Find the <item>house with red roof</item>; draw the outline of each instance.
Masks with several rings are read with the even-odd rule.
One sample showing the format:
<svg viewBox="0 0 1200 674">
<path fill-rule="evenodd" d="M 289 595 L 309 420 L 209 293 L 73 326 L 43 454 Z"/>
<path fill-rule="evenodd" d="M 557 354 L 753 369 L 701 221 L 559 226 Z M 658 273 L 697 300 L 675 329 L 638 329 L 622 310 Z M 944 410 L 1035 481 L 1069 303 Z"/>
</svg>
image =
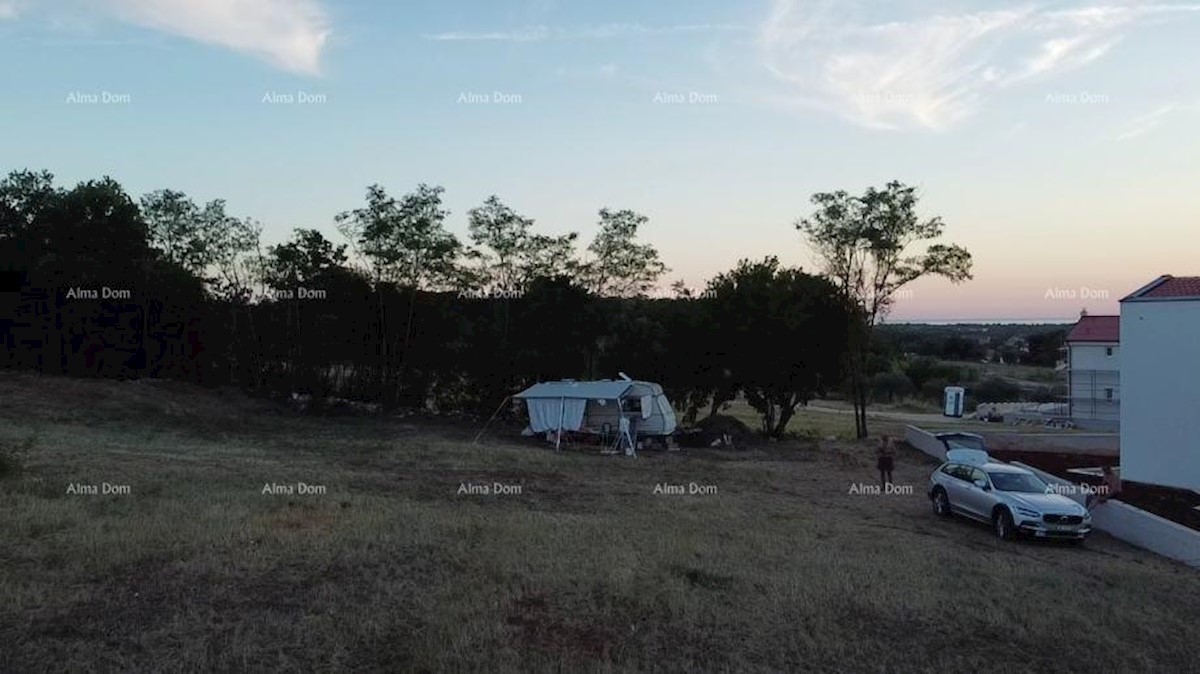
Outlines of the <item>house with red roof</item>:
<svg viewBox="0 0 1200 674">
<path fill-rule="evenodd" d="M 1084 314 L 1066 336 L 1068 397 L 1068 414 L 1078 426 L 1100 430 L 1115 430 L 1120 420 L 1120 316 L 1096 316 Z"/>
<path fill-rule="evenodd" d="M 1121 300 L 1120 331 L 1121 346 L 1120 379 L 1124 394 L 1120 414 L 1120 434 L 1122 479 L 1200 491 L 1200 277 L 1177 277 L 1168 275 L 1160 277 Z"/>
</svg>

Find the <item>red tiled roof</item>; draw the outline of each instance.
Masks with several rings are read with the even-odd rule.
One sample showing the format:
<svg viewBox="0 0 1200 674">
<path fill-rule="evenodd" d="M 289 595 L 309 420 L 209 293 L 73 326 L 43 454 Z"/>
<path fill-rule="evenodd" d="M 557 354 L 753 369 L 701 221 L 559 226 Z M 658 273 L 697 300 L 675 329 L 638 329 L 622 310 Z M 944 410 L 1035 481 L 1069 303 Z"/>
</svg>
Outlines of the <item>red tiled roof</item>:
<svg viewBox="0 0 1200 674">
<path fill-rule="evenodd" d="M 1067 342 L 1119 342 L 1119 336 L 1120 316 L 1092 316 L 1082 316 L 1065 338 Z"/>
<path fill-rule="evenodd" d="M 1200 277 L 1195 276 L 1185 277 L 1176 277 L 1169 275 L 1163 275 L 1124 298 L 1120 301 L 1145 301 L 1183 299 L 1195 299 L 1200 300 Z"/>
<path fill-rule="evenodd" d="M 1143 294 L 1142 297 L 1154 298 L 1175 297 L 1195 297 L 1200 298 L 1200 277 L 1168 277 L 1164 281 Z"/>
</svg>

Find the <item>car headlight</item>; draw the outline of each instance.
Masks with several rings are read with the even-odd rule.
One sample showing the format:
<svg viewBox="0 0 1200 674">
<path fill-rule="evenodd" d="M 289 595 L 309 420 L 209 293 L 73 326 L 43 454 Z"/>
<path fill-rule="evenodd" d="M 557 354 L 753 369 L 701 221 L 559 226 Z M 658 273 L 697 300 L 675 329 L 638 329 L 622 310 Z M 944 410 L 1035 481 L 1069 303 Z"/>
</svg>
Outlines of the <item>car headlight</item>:
<svg viewBox="0 0 1200 674">
<path fill-rule="evenodd" d="M 1018 514 L 1024 517 L 1033 518 L 1041 518 L 1041 513 L 1030 509 L 1017 507 L 1019 508 L 1016 509 Z"/>
</svg>

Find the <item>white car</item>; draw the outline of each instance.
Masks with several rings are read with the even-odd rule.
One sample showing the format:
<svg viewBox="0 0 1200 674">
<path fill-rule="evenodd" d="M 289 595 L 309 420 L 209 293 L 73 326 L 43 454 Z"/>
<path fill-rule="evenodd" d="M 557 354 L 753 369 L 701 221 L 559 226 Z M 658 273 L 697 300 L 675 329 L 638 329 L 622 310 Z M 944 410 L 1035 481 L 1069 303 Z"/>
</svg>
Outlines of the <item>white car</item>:
<svg viewBox="0 0 1200 674">
<path fill-rule="evenodd" d="M 931 474 L 928 494 L 936 514 L 943 516 L 957 514 L 990 524 L 998 538 L 1009 539 L 1023 534 L 1041 538 L 1055 538 L 1082 541 L 1091 531 L 1091 516 L 1086 508 L 1068 497 L 1055 493 L 1041 478 L 1024 468 L 994 460 L 981 450 L 960 449 L 947 452 L 947 461 Z"/>
</svg>

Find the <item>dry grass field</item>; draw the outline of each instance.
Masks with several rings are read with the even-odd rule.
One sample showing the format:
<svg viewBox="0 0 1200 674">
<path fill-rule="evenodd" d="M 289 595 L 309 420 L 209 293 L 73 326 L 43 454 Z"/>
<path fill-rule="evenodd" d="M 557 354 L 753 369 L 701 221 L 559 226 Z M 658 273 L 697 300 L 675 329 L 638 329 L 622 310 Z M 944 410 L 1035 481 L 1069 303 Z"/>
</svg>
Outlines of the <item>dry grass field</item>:
<svg viewBox="0 0 1200 674">
<path fill-rule="evenodd" d="M 993 424 L 968 418 L 952 418 L 943 416 L 937 406 L 921 407 L 907 403 L 889 405 L 883 404 L 872 405 L 868 410 L 868 428 L 872 435 L 886 434 L 902 439 L 907 425 L 912 424 L 938 430 L 960 430 L 979 433 L 1011 433 L 1070 434 L 1076 432 L 1072 429 L 1062 429 L 1033 425 Z M 800 407 L 788 426 L 788 431 L 801 437 L 846 441 L 855 438 L 852 403 L 839 400 L 815 400 L 806 407 Z M 745 400 L 736 400 L 721 412 L 738 419 L 754 430 L 760 427 L 760 416 Z M 703 417 L 709 412 L 707 408 L 698 416 Z"/>
<path fill-rule="evenodd" d="M 379 419 L 295 417 L 241 395 L 164 382 L 79 381 L 0 372 L 0 440 L 9 470 L 0 482 L 0 671 L 460 671 L 1181 672 L 1198 670 L 1200 573 L 1098 535 L 1082 546 L 995 541 L 986 527 L 934 517 L 922 492 L 931 464 L 921 454 L 901 453 L 896 477 L 912 494 L 863 495 L 850 488 L 873 480 L 870 446 L 844 441 L 787 441 L 749 450 L 646 453 L 637 460 L 547 449 L 494 432 L 472 446 L 473 428 Z M 128 486 L 128 494 L 70 494 L 71 484 Z M 263 494 L 271 484 L 320 486 L 321 493 Z M 498 484 L 519 493 L 460 493 Z M 654 493 L 659 485 L 682 486 L 684 495 Z"/>
</svg>

